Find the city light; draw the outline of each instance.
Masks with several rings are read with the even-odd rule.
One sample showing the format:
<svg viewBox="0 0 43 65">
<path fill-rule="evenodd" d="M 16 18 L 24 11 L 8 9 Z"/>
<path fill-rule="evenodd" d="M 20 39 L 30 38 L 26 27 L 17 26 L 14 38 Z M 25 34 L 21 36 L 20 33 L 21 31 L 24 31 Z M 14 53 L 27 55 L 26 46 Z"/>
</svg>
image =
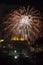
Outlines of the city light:
<svg viewBox="0 0 43 65">
<path fill-rule="evenodd" d="M 2 38 L 0 41 L 0 43 L 4 41 Z"/>
<path fill-rule="evenodd" d="M 14 56 L 14 59 L 18 59 L 18 56 Z"/>
</svg>

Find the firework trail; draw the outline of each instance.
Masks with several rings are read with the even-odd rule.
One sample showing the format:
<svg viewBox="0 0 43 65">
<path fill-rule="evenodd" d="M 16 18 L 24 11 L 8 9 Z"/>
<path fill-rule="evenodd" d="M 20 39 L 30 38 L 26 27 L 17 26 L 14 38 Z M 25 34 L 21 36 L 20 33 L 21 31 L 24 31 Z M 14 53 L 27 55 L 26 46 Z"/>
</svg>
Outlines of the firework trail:
<svg viewBox="0 0 43 65">
<path fill-rule="evenodd" d="M 31 41 L 35 40 L 40 32 L 40 25 L 41 17 L 39 12 L 38 11 L 38 10 L 33 9 L 35 8 L 30 8 L 29 5 L 27 8 L 23 7 L 21 7 L 15 10 L 9 14 L 8 13 L 7 20 L 4 22 L 5 28 L 3 29 L 5 33 L 4 36 L 6 38 L 10 38 L 11 39 L 13 37 L 17 36 L 19 38 L 24 38 L 24 40 L 29 40 L 30 38 L 30 42 Z"/>
</svg>

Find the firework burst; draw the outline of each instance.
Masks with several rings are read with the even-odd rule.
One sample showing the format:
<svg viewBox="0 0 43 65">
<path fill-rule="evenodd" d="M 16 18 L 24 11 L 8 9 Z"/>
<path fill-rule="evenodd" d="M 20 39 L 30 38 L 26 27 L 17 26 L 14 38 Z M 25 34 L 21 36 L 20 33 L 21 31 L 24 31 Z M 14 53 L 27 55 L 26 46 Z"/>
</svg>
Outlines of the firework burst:
<svg viewBox="0 0 43 65">
<path fill-rule="evenodd" d="M 6 27 L 3 29 L 5 33 L 4 36 L 5 38 L 9 38 L 12 39 L 13 37 L 24 38 L 24 40 L 28 40 L 32 41 L 36 39 L 38 34 L 39 34 L 40 30 L 40 20 L 41 22 L 40 18 L 41 19 L 40 14 L 37 9 L 36 11 L 34 8 L 30 8 L 29 5 L 27 8 L 23 7 L 19 8 L 15 10 L 9 14 L 8 13 L 7 19 L 4 23 Z"/>
</svg>

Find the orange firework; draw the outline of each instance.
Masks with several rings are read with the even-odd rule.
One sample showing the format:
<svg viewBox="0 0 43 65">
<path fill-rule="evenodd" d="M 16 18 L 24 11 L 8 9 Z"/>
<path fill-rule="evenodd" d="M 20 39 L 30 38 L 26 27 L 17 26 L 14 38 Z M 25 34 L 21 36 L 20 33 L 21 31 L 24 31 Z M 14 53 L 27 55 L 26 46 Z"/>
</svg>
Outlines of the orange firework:
<svg viewBox="0 0 43 65">
<path fill-rule="evenodd" d="M 7 26 L 4 28 L 5 33 L 6 32 L 4 37 L 7 38 L 11 38 L 9 39 L 15 38 L 15 37 L 19 39 L 22 38 L 23 39 L 24 37 L 24 40 L 28 40 L 32 41 L 36 39 L 37 38 L 39 33 L 40 33 L 40 25 L 41 17 L 39 12 L 38 11 L 38 10 L 33 9 L 35 8 L 30 8 L 29 5 L 27 8 L 23 7 L 21 7 L 15 10 L 9 14 L 8 13 L 7 20 L 3 23 Z"/>
</svg>

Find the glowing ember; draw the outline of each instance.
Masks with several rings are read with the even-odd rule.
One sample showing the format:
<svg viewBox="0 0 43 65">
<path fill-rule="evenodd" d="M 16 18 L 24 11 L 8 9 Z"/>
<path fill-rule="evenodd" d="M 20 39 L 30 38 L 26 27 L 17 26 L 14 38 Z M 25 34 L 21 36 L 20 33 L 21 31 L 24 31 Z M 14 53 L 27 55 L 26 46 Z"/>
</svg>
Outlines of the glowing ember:
<svg viewBox="0 0 43 65">
<path fill-rule="evenodd" d="M 32 41 L 36 39 L 38 34 L 39 34 L 40 30 L 40 20 L 41 18 L 39 12 L 38 14 L 38 10 L 33 9 L 35 8 L 29 8 L 28 6 L 27 10 L 25 7 L 21 7 L 23 8 L 20 8 L 16 10 L 15 10 L 11 13 L 8 15 L 7 20 L 3 23 L 7 26 L 4 28 L 4 32 L 6 32 L 4 36 L 6 38 L 14 39 L 17 40 L 21 40 L 19 38 L 23 39 L 24 40 L 28 40 Z M 15 37 L 16 37 L 16 38 L 15 39 Z"/>
</svg>

